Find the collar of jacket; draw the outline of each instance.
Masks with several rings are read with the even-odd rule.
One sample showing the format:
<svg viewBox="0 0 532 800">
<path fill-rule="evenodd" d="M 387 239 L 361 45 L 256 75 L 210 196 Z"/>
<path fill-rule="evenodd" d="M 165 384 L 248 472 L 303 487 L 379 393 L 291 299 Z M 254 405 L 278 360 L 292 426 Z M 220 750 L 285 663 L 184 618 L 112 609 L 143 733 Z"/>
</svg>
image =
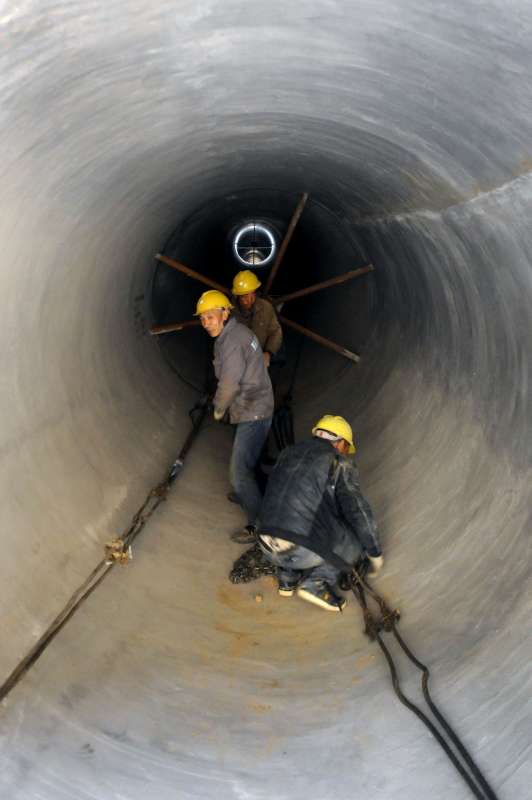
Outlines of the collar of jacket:
<svg viewBox="0 0 532 800">
<path fill-rule="evenodd" d="M 337 452 L 333 446 L 333 442 L 329 440 L 311 435 L 307 441 L 314 443 L 315 449 L 320 449 L 331 452 L 331 455 L 342 455 Z"/>
<path fill-rule="evenodd" d="M 230 317 L 225 324 L 221 332 L 217 338 L 216 341 L 220 341 L 226 334 L 228 330 L 229 330 L 237 324 L 235 319 L 234 317 Z"/>
</svg>

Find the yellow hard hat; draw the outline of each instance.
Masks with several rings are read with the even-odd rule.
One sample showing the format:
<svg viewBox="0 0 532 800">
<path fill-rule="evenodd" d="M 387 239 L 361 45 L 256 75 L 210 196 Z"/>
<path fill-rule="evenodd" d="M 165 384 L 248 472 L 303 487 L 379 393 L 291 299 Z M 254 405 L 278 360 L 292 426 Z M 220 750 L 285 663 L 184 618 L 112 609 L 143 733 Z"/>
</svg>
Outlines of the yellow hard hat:
<svg viewBox="0 0 532 800">
<path fill-rule="evenodd" d="M 217 309 L 230 309 L 234 307 L 224 293 L 217 290 L 208 290 L 201 295 L 197 302 L 196 313 L 193 315 L 198 316 L 205 312 Z"/>
<path fill-rule="evenodd" d="M 324 415 L 315 425 L 311 431 L 314 436 L 319 429 L 335 435 L 347 441 L 349 445 L 349 453 L 353 455 L 356 451 L 353 439 L 353 434 L 352 429 L 348 422 L 341 416 L 328 415 Z"/>
<path fill-rule="evenodd" d="M 235 275 L 233 282 L 232 291 L 233 295 L 238 296 L 247 294 L 256 291 L 261 285 L 261 283 L 253 272 L 249 270 L 244 270 Z"/>
</svg>

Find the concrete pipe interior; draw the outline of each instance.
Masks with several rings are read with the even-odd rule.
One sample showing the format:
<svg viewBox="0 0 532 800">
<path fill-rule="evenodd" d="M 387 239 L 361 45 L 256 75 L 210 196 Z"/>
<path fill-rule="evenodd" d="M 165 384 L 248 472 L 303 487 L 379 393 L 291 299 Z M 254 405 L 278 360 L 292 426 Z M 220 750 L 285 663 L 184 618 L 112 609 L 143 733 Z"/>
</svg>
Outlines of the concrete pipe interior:
<svg viewBox="0 0 532 800">
<path fill-rule="evenodd" d="M 186 434 L 195 391 L 175 374 L 201 383 L 202 332 L 187 332 L 160 345 L 145 332 L 155 317 L 151 291 L 166 280 L 152 258 L 161 249 L 215 275 L 228 267 L 215 245 L 227 227 L 259 213 L 284 226 L 302 190 L 311 195 L 281 279 L 301 286 L 372 261 L 376 273 L 304 303 L 292 311 L 316 330 L 363 354 L 358 367 L 310 343 L 303 352 L 294 396 L 298 437 L 321 412 L 345 413 L 355 424 L 363 489 L 374 506 L 387 558 L 379 588 L 403 611 L 402 632 L 433 669 L 435 693 L 501 797 L 527 798 L 531 784 L 530 551 L 531 178 L 532 102 L 530 59 L 532 11 L 528 2 L 313 2 L 304 6 L 275 2 L 62 4 L 30 1 L 1 8 L 2 296 L 2 642 L 0 672 L 4 681 L 101 557 L 104 543 L 123 531 L 150 487 L 163 476 Z M 379 651 L 365 639 L 353 600 L 340 618 L 276 596 L 271 582 L 232 587 L 225 576 L 240 548 L 227 539 L 242 517 L 226 500 L 230 431 L 210 424 L 198 438 L 179 483 L 139 540 L 130 566 L 112 572 L 2 704 L 0 788 L 9 800 L 125 800 L 223 797 L 241 799 L 469 797 L 467 788 L 417 721 L 394 699 Z M 171 296 L 187 319 L 198 287 L 184 279 Z"/>
</svg>

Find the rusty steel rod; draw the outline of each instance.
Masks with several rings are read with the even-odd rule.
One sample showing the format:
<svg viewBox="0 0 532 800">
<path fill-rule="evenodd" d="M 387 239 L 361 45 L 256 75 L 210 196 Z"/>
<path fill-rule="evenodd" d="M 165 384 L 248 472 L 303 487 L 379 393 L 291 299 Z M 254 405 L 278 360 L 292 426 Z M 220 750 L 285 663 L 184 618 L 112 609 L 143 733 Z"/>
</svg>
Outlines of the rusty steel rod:
<svg viewBox="0 0 532 800">
<path fill-rule="evenodd" d="M 274 305 L 281 304 L 299 298 L 307 296 L 313 293 L 345 282 L 368 273 L 374 270 L 373 264 L 370 264 L 364 267 L 350 271 L 341 275 L 303 289 L 295 291 L 274 299 Z"/>
<path fill-rule="evenodd" d="M 188 320 L 177 323 L 170 324 L 151 327 L 149 333 L 152 335 L 158 335 L 182 330 L 189 327 L 198 326 L 201 324 L 199 319 L 192 320 Z"/>
<path fill-rule="evenodd" d="M 156 254 L 155 258 L 170 267 L 202 283 L 227 295 L 230 295 L 230 290 L 211 279 L 181 263 L 161 254 Z"/>
<path fill-rule="evenodd" d="M 355 363 L 358 363 L 360 359 L 359 355 L 347 349 L 303 326 L 279 314 L 279 320 L 285 325 L 292 328 L 302 334 L 321 345 L 330 349 Z"/>
<path fill-rule="evenodd" d="M 278 252 L 273 266 L 270 272 L 264 291 L 266 295 L 268 295 L 281 263 L 294 231 L 300 218 L 309 196 L 305 191 L 301 197 L 292 216 L 285 235 Z"/>
</svg>

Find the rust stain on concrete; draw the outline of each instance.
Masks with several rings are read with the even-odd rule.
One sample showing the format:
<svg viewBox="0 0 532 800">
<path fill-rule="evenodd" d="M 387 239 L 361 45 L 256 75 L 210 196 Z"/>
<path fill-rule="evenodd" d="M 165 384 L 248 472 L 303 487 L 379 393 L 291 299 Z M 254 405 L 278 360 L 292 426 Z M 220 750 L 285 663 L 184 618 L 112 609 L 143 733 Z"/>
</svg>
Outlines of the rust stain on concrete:
<svg viewBox="0 0 532 800">
<path fill-rule="evenodd" d="M 272 705 L 270 704 L 257 702 L 253 701 L 253 702 L 248 703 L 248 707 L 252 710 L 258 713 L 262 714 L 267 713 L 272 711 Z"/>
<path fill-rule="evenodd" d="M 375 655 L 363 655 L 356 659 L 355 663 L 356 669 L 364 669 L 371 665 L 375 660 Z"/>
</svg>

